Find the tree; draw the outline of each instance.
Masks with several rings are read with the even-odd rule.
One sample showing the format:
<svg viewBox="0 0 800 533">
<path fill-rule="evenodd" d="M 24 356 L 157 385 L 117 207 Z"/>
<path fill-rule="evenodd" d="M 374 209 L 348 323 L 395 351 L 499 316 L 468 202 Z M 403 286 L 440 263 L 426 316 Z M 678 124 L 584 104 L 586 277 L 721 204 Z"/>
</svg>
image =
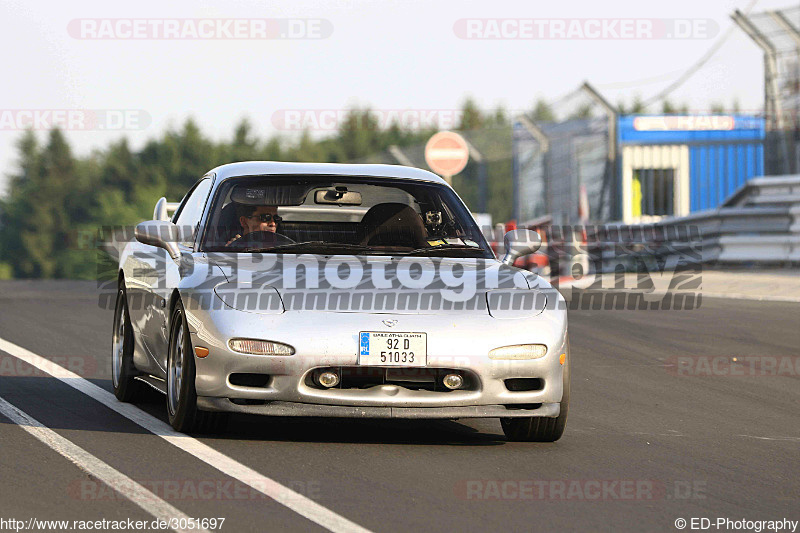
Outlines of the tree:
<svg viewBox="0 0 800 533">
<path fill-rule="evenodd" d="M 640 96 L 636 95 L 630 109 L 630 114 L 641 114 L 646 112 L 644 104 Z"/>
<path fill-rule="evenodd" d="M 180 131 L 168 131 L 161 142 L 155 163 L 164 170 L 169 196 L 175 198 L 181 198 L 193 184 L 212 168 L 218 166 L 220 148 L 207 139 L 203 137 L 197 125 L 192 119 L 188 119 Z"/>
<path fill-rule="evenodd" d="M 6 197 L 0 200 L 0 244 L 3 254 L 0 264 L 0 278 L 13 277 L 43 278 L 56 277 L 92 279 L 106 267 L 98 263 L 91 237 L 102 227 L 129 226 L 151 217 L 154 204 L 162 196 L 177 202 L 196 181 L 210 169 L 227 162 L 253 159 L 322 162 L 346 162 L 361 159 L 386 150 L 390 145 L 421 147 L 435 131 L 435 127 L 415 128 L 395 122 L 383 128 L 369 108 L 351 109 L 334 135 L 317 139 L 306 130 L 293 142 L 275 135 L 264 141 L 258 138 L 250 122 L 244 118 L 237 124 L 228 140 L 213 141 L 206 137 L 192 118 L 150 140 L 140 149 L 133 149 L 125 138 L 83 157 L 74 157 L 66 139 L 59 130 L 51 131 L 43 145 L 33 131 L 24 132 L 17 144 L 19 163 L 10 178 Z M 489 211 L 501 221 L 510 216 L 511 166 L 509 160 L 492 161 L 493 145 L 510 146 L 511 130 L 506 111 L 501 106 L 485 115 L 471 98 L 464 102 L 460 127 L 471 131 L 470 138 L 482 144 L 487 155 L 489 182 Z M 455 184 L 475 202 L 477 176 L 468 168 Z M 540 119 L 555 120 L 552 110 L 540 99 L 534 112 Z M 488 126 L 496 130 L 473 131 Z"/>
<path fill-rule="evenodd" d="M 555 122 L 557 119 L 552 107 L 544 100 L 540 98 L 536 102 L 532 113 L 532 117 L 535 122 Z"/>
<path fill-rule="evenodd" d="M 252 135 L 252 124 L 246 119 L 242 119 L 236 127 L 234 131 L 234 136 L 232 142 L 224 147 L 225 156 L 224 157 L 224 162 L 233 162 L 254 160 L 257 152 L 257 141 Z"/>
<path fill-rule="evenodd" d="M 312 161 L 310 162 L 324 161 L 323 153 L 318 143 L 314 142 L 308 130 L 303 130 L 299 143 L 288 150 L 286 154 L 286 159 L 290 161 Z"/>
<path fill-rule="evenodd" d="M 259 152 L 259 160 L 275 161 L 279 161 L 283 158 L 282 153 L 282 145 L 278 136 L 272 136 Z"/>
<path fill-rule="evenodd" d="M 724 114 L 725 112 L 724 104 L 717 102 L 711 104 L 710 110 L 712 114 Z"/>
<path fill-rule="evenodd" d="M 494 111 L 491 120 L 493 126 L 498 127 L 505 127 L 509 125 L 508 117 L 506 111 L 502 106 L 498 106 Z"/>
<path fill-rule="evenodd" d="M 630 106 L 627 106 L 623 100 L 619 100 L 617 104 L 617 109 L 620 114 L 641 114 L 646 112 L 644 104 L 640 96 L 636 95 L 633 101 Z"/>
<path fill-rule="evenodd" d="M 13 277 L 40 277 L 41 269 L 32 261 L 22 233 L 30 228 L 28 223 L 31 207 L 30 193 L 35 190 L 40 180 L 41 172 L 41 157 L 38 141 L 32 130 L 27 130 L 17 144 L 19 154 L 18 173 L 10 175 L 8 195 L 6 199 L 0 199 L 0 243 L 5 260 L 3 269 L 6 274 L 10 270 Z"/>
<path fill-rule="evenodd" d="M 593 115 L 593 108 L 591 103 L 585 103 L 580 106 L 569 115 L 568 119 L 590 119 Z"/>
<path fill-rule="evenodd" d="M 458 129 L 464 131 L 478 129 L 484 125 L 485 120 L 479 108 L 474 100 L 471 97 L 466 99 L 462 106 L 460 122 Z"/>
<path fill-rule="evenodd" d="M 338 135 L 338 140 L 347 159 L 354 159 L 363 157 L 377 150 L 379 146 L 377 133 L 379 129 L 377 119 L 369 109 L 361 110 L 356 108 L 348 111 L 341 125 Z"/>
<path fill-rule="evenodd" d="M 17 277 L 63 277 L 71 271 L 70 265 L 64 261 L 70 242 L 70 201 L 76 199 L 71 189 L 75 187 L 74 163 L 69 147 L 60 131 L 56 129 L 50 132 L 46 146 L 40 150 L 32 132 L 26 133 L 19 145 L 21 154 L 20 173 L 12 177 L 12 184 L 8 201 L 3 202 L 3 244 L 9 248 L 13 271 Z"/>
<path fill-rule="evenodd" d="M 130 150 L 128 146 L 127 139 L 123 139 L 116 144 L 112 144 L 104 158 L 104 164 L 102 168 L 101 181 L 101 186 L 105 188 L 118 188 L 123 192 L 126 199 L 131 199 L 138 180 L 138 169 L 139 163 Z"/>
</svg>

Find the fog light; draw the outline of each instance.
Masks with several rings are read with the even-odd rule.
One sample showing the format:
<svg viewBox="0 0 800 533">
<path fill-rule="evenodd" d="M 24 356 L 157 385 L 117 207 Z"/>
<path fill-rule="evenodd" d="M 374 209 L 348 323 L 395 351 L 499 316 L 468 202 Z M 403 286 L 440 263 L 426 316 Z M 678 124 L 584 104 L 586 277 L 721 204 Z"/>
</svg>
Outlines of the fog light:
<svg viewBox="0 0 800 533">
<path fill-rule="evenodd" d="M 256 355 L 287 356 L 293 355 L 296 352 L 292 346 L 270 341 L 251 339 L 231 339 L 228 344 L 231 350 L 242 353 Z"/>
<path fill-rule="evenodd" d="M 317 379 L 320 385 L 329 388 L 336 386 L 339 382 L 339 378 L 338 374 L 334 372 L 327 371 L 320 374 Z"/>
<path fill-rule="evenodd" d="M 453 390 L 461 388 L 463 385 L 464 381 L 462 376 L 458 374 L 446 374 L 443 379 L 443 383 L 446 388 Z"/>
</svg>

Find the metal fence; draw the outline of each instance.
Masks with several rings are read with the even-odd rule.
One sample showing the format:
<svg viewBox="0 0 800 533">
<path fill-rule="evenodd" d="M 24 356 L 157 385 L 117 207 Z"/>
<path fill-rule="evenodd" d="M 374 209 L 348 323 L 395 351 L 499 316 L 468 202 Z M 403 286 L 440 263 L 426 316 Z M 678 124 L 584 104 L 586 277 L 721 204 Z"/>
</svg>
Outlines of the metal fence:
<svg viewBox="0 0 800 533">
<path fill-rule="evenodd" d="M 768 130 L 765 146 L 765 172 L 771 175 L 800 173 L 800 7 L 796 7 L 766 11 L 749 15 L 736 11 L 732 17 L 736 23 L 764 53 L 764 90 L 765 94 L 764 111 Z"/>
<path fill-rule="evenodd" d="M 515 176 L 518 187 L 516 217 L 520 223 L 551 214 L 554 224 L 571 224 L 583 219 L 606 221 L 612 219 L 615 213 L 614 168 L 608 158 L 608 146 L 611 141 L 607 119 L 603 118 L 571 119 L 563 122 L 531 124 L 519 120 L 514 127 L 514 160 Z M 580 202 L 582 194 L 585 198 L 588 213 L 582 213 Z"/>
</svg>

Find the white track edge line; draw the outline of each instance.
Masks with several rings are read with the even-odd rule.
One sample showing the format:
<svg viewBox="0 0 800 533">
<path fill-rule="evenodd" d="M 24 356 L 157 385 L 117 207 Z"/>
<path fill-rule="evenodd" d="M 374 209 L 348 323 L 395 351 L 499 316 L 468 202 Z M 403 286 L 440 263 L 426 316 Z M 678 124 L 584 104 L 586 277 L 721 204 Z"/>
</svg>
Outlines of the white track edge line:
<svg viewBox="0 0 800 533">
<path fill-rule="evenodd" d="M 371 533 L 369 530 L 359 525 L 268 477 L 233 459 L 194 438 L 178 432 L 164 422 L 153 417 L 131 404 L 119 402 L 114 395 L 61 366 L 22 347 L 0 337 L 0 349 L 26 362 L 92 398 L 173 445 L 227 475 L 251 487 L 302 516 L 335 533 Z"/>
<path fill-rule="evenodd" d="M 188 520 L 189 516 L 157 496 L 131 478 L 122 473 L 46 426 L 0 396 L 0 413 L 34 437 L 90 475 L 95 477 L 155 518 L 170 523 L 172 519 Z M 190 529 L 171 528 L 177 532 L 202 531 L 209 532 L 205 529 Z"/>
</svg>

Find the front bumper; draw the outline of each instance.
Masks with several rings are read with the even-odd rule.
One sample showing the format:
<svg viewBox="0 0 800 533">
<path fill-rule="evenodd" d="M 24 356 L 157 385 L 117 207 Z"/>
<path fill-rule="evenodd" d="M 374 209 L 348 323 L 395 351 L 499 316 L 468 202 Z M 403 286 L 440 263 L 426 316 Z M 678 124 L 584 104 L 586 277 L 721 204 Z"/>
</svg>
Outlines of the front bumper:
<svg viewBox="0 0 800 533">
<path fill-rule="evenodd" d="M 339 406 L 275 401 L 260 405 L 244 405 L 236 404 L 226 398 L 198 397 L 198 406 L 201 410 L 235 412 L 260 415 L 281 416 L 364 418 L 440 419 L 473 418 L 552 417 L 557 417 L 560 413 L 560 403 L 543 404 L 533 409 L 519 409 L 498 405 L 439 407 L 420 408 L 408 407 Z"/>
<path fill-rule="evenodd" d="M 548 310 L 533 318 L 502 320 L 476 314 L 457 316 L 372 314 L 324 312 L 287 312 L 277 315 L 262 315 L 231 310 L 212 312 L 187 306 L 187 316 L 193 345 L 207 347 L 210 353 L 206 358 L 196 359 L 196 385 L 199 409 L 281 416 L 313 416 L 386 418 L 557 417 L 563 390 L 563 367 L 558 359 L 566 350 L 566 311 Z M 475 378 L 475 383 L 467 390 L 442 391 L 424 390 L 394 384 L 355 388 L 320 389 L 309 385 L 308 375 L 321 368 L 358 366 L 358 331 L 389 331 L 383 323 L 387 318 L 400 321 L 392 331 L 427 332 L 427 368 L 462 370 Z M 258 338 L 291 344 L 297 350 L 293 356 L 255 356 L 231 352 L 226 342 L 233 337 Z M 540 359 L 507 361 L 489 360 L 488 351 L 499 346 L 540 342 L 548 346 L 548 353 Z M 237 373 L 269 375 L 262 387 L 233 385 L 230 376 Z M 537 378 L 542 385 L 535 390 L 516 391 L 508 388 L 506 380 L 514 378 Z"/>
</svg>

